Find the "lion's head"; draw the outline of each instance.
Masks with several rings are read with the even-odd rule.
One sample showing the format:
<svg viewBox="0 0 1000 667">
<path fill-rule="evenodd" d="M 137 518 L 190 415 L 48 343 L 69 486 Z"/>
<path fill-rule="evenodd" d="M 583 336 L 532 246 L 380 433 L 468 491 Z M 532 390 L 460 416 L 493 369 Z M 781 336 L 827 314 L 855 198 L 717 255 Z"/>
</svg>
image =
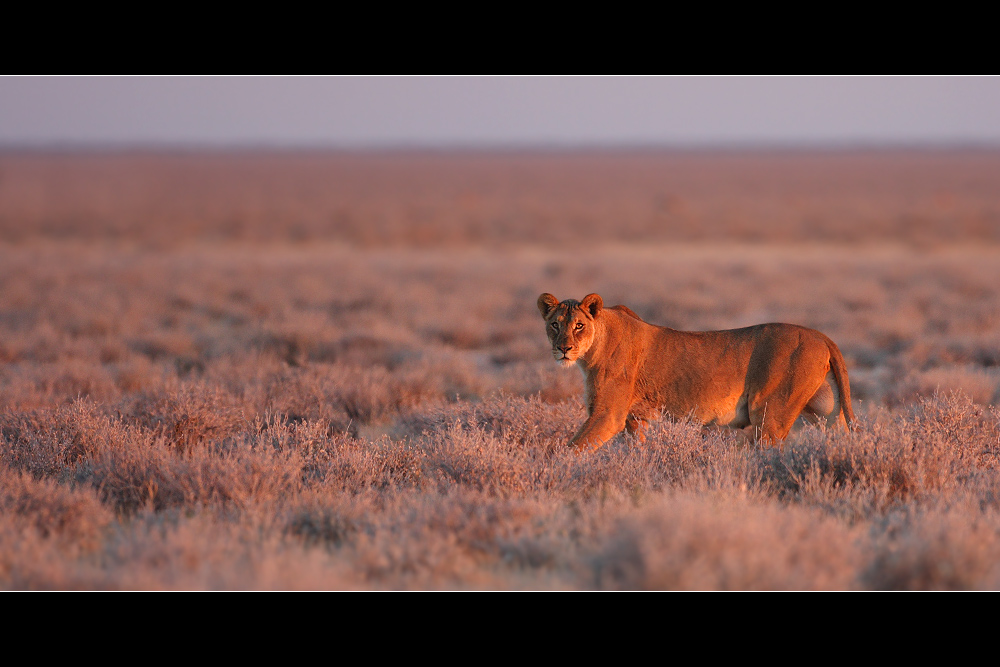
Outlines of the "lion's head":
<svg viewBox="0 0 1000 667">
<path fill-rule="evenodd" d="M 537 306 L 546 324 L 546 331 L 552 347 L 552 352 L 557 362 L 565 366 L 571 365 L 588 352 L 595 337 L 595 319 L 603 307 L 603 299 L 597 294 L 589 294 L 581 301 L 570 299 L 560 302 L 552 294 L 544 293 L 538 298 Z"/>
</svg>

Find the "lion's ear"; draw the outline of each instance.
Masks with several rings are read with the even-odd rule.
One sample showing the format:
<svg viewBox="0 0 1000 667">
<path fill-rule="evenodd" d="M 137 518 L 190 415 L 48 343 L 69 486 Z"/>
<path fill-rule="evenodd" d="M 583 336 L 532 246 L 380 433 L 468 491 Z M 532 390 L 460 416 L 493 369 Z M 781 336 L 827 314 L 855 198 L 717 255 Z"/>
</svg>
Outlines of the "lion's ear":
<svg viewBox="0 0 1000 667">
<path fill-rule="evenodd" d="M 596 317 L 603 307 L 603 300 L 601 296 L 595 293 L 591 293 L 584 297 L 581 303 L 582 308 L 589 311 L 592 317 Z"/>
<path fill-rule="evenodd" d="M 548 314 L 558 305 L 559 301 L 552 294 L 544 293 L 539 296 L 537 302 L 537 306 L 543 318 L 547 318 Z"/>
</svg>

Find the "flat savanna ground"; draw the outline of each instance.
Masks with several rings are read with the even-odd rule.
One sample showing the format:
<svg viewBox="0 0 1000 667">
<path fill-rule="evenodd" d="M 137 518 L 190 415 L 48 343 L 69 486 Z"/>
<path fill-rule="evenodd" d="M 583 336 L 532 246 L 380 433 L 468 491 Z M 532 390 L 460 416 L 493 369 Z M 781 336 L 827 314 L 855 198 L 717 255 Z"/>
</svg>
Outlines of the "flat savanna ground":
<svg viewBox="0 0 1000 667">
<path fill-rule="evenodd" d="M 1000 225 L 1000 152 L 900 152 L 855 153 L 221 154 L 0 154 L 0 588 L 15 589 L 989 589 L 1000 587 Z M 584 418 L 581 377 L 553 362 L 535 301 L 542 291 L 573 299 L 598 291 L 608 305 L 624 303 L 649 322 L 681 329 L 720 329 L 778 320 L 820 328 L 838 343 L 847 361 L 858 426 L 852 433 L 803 427 L 780 450 L 748 447 L 729 434 L 666 419 L 654 424 L 644 445 L 621 436 L 595 453 L 576 455 L 564 446 Z"/>
</svg>

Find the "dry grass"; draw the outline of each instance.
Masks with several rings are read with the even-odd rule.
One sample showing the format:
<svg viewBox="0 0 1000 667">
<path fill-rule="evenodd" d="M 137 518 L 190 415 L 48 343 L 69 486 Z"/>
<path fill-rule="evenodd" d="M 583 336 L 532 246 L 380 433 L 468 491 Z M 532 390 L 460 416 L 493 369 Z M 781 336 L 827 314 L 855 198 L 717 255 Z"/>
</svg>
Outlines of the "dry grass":
<svg viewBox="0 0 1000 667">
<path fill-rule="evenodd" d="M 6 589 L 990 589 L 1000 586 L 1000 370 L 1000 301 L 996 289 L 1000 250 L 1000 155 L 990 153 L 740 155 L 11 155 L 0 156 L 0 583 Z M 580 374 L 552 364 L 534 302 L 543 290 L 564 298 L 599 291 L 609 304 L 625 303 L 647 320 L 688 330 L 787 320 L 822 329 L 838 342 L 848 362 L 859 425 L 851 434 L 802 429 L 779 451 L 747 448 L 725 434 L 665 420 L 654 424 L 643 446 L 622 436 L 594 455 L 574 456 L 564 445 L 583 418 Z"/>
</svg>

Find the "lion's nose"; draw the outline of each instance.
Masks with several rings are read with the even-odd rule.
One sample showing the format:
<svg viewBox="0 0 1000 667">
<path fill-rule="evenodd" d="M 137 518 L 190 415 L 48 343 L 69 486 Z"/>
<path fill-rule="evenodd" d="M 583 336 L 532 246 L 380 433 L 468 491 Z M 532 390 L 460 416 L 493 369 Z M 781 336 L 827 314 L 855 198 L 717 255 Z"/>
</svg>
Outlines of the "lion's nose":
<svg viewBox="0 0 1000 667">
<path fill-rule="evenodd" d="M 564 346 L 557 346 L 557 349 L 564 353 L 568 352 L 572 349 L 572 345 L 566 345 Z"/>
</svg>

